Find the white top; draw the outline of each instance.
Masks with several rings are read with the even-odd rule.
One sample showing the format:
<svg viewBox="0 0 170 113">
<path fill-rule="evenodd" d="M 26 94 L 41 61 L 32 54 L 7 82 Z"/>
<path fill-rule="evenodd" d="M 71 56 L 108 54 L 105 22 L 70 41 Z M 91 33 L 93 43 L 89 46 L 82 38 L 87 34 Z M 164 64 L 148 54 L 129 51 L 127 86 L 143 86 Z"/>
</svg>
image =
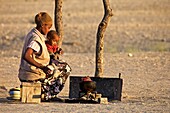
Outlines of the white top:
<svg viewBox="0 0 170 113">
<path fill-rule="evenodd" d="M 38 53 L 40 50 L 40 45 L 35 41 L 31 41 L 31 43 L 27 46 L 30 48 L 31 48 Z"/>
</svg>

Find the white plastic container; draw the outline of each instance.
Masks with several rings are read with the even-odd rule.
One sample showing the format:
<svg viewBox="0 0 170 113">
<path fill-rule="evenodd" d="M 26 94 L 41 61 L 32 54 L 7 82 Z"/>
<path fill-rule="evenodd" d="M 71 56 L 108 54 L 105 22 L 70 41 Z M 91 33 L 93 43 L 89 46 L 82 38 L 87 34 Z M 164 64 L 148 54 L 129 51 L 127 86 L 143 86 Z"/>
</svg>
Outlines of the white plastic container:
<svg viewBox="0 0 170 113">
<path fill-rule="evenodd" d="M 10 97 L 10 99 L 15 100 L 20 100 L 21 97 L 20 92 L 20 88 L 16 88 L 18 87 L 10 89 L 9 93 Z"/>
</svg>

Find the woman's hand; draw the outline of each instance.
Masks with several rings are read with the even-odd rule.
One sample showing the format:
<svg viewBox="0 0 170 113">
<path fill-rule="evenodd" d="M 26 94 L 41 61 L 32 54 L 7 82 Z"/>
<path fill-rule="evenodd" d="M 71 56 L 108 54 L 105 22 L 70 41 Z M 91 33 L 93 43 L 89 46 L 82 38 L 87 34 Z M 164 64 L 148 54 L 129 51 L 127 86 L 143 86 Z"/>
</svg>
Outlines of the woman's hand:
<svg viewBox="0 0 170 113">
<path fill-rule="evenodd" d="M 52 70 L 47 67 L 47 66 L 43 66 L 39 68 L 42 69 L 45 74 L 46 72 L 47 78 L 49 74 L 50 76 L 52 72 Z"/>
</svg>

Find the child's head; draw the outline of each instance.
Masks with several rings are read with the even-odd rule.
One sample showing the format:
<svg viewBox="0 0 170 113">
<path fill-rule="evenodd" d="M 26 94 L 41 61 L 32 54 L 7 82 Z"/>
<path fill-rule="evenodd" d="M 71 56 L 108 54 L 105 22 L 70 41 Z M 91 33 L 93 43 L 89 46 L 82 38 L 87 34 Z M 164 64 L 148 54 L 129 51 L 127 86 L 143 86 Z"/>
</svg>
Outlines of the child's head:
<svg viewBox="0 0 170 113">
<path fill-rule="evenodd" d="M 53 46 L 53 45 L 57 45 L 60 38 L 59 37 L 56 31 L 52 30 L 50 30 L 47 35 L 47 37 L 49 44 Z"/>
<path fill-rule="evenodd" d="M 35 22 L 37 26 L 37 29 L 44 35 L 46 35 L 50 29 L 52 25 L 52 20 L 50 16 L 45 12 L 42 12 L 38 13 L 35 17 Z"/>
</svg>

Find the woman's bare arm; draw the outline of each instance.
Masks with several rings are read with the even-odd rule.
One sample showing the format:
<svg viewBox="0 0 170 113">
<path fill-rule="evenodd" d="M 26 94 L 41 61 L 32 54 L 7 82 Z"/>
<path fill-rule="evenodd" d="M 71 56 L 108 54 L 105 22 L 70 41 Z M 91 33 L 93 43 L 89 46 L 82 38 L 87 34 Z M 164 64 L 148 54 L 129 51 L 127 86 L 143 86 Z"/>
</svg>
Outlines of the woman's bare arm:
<svg viewBox="0 0 170 113">
<path fill-rule="evenodd" d="M 47 74 L 51 73 L 51 71 L 48 67 L 44 66 L 40 63 L 36 62 L 32 57 L 33 57 L 33 52 L 34 52 L 32 48 L 28 48 L 25 53 L 24 58 L 28 63 L 36 67 L 41 69 Z"/>
</svg>

